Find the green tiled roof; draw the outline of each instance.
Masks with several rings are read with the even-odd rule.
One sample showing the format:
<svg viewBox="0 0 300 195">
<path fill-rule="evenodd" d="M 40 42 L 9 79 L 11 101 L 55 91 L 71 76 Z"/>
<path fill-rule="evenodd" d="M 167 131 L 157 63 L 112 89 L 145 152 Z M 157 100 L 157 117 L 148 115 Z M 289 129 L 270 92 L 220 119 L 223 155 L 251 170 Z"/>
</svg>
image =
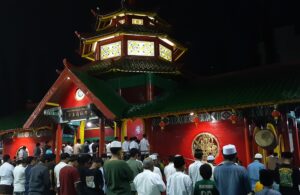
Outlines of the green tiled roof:
<svg viewBox="0 0 300 195">
<path fill-rule="evenodd" d="M 107 84 L 102 80 L 93 77 L 83 72 L 73 71 L 74 74 L 80 79 L 82 83 L 84 83 L 91 92 L 100 100 L 118 117 L 122 117 L 125 111 L 129 106 L 129 104 L 123 99 Z"/>
<path fill-rule="evenodd" d="M 24 124 L 29 117 L 31 115 L 32 111 L 24 111 L 22 112 L 18 112 L 13 115 L 5 117 L 1 117 L 0 120 L 0 131 L 5 130 L 10 130 L 15 129 L 22 128 Z"/>
<path fill-rule="evenodd" d="M 238 72 L 221 76 L 201 79 L 189 84 L 186 84 L 172 92 L 150 103 L 141 105 L 136 105 L 130 108 L 127 114 L 128 117 L 146 117 L 195 111 L 210 111 L 227 109 L 252 107 L 260 105 L 264 105 L 280 103 L 300 102 L 300 65 L 285 65 L 287 66 L 273 67 L 265 67 L 248 71 Z"/>
<path fill-rule="evenodd" d="M 160 73 L 175 74 L 179 74 L 178 70 L 177 65 L 167 61 L 154 58 L 141 58 L 139 59 L 127 58 L 121 57 L 123 58 L 118 58 L 105 60 L 96 62 L 86 66 L 84 68 L 88 73 L 96 75 L 111 72 L 135 72 Z"/>
</svg>

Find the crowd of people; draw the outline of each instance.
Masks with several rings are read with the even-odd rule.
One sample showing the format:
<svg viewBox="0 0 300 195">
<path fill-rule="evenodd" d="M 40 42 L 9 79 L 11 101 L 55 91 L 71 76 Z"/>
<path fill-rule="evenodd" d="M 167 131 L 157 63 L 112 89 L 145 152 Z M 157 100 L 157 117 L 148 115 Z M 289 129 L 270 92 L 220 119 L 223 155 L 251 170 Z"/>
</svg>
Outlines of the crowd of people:
<svg viewBox="0 0 300 195">
<path fill-rule="evenodd" d="M 186 169 L 186 159 L 181 155 L 170 155 L 166 166 L 161 162 L 157 153 L 150 154 L 149 149 L 150 145 L 145 134 L 139 142 L 136 137 L 127 139 L 122 143 L 116 139 L 106 145 L 106 154 L 100 157 L 93 152 L 98 150 L 97 142 L 81 144 L 79 139 L 73 147 L 69 144 L 64 147 L 60 155 L 60 162 L 55 165 L 55 155 L 49 151 L 49 143 L 42 148 L 39 143 L 34 151 L 34 156 L 29 156 L 24 147 L 21 148 L 16 159 L 12 161 L 9 155 L 4 155 L 2 164 L 0 168 L 0 194 L 31 195 L 94 195 L 98 194 L 117 195 L 157 195 L 161 194 L 174 195 L 245 195 L 249 194 L 268 195 L 295 195 L 299 194 L 300 180 L 299 168 L 292 167 L 292 152 L 282 152 L 280 160 L 275 153 L 268 157 L 267 167 L 262 162 L 263 155 L 256 153 L 253 162 L 246 168 L 237 163 L 237 151 L 235 145 L 225 145 L 222 149 L 224 161 L 218 165 L 214 164 L 215 157 L 210 155 L 204 158 L 202 150 L 196 149 L 193 153 L 195 160 Z"/>
</svg>

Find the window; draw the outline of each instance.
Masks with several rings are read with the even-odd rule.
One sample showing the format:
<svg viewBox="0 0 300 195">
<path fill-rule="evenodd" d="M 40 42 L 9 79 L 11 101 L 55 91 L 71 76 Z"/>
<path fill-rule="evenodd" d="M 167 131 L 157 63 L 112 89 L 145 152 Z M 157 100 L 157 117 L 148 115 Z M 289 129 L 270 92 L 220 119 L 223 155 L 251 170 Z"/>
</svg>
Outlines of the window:
<svg viewBox="0 0 300 195">
<path fill-rule="evenodd" d="M 110 44 L 104 45 L 101 46 L 101 60 L 102 60 L 114 57 L 121 56 L 121 41 L 113 43 Z"/>
<path fill-rule="evenodd" d="M 142 41 L 128 40 L 128 55 L 145 56 L 154 56 L 154 42 L 146 41 Z"/>
<path fill-rule="evenodd" d="M 143 25 L 143 19 L 132 19 L 132 24 L 139 25 Z"/>
<path fill-rule="evenodd" d="M 171 61 L 172 61 L 172 51 L 166 47 L 160 44 L 159 45 L 159 53 L 160 57 L 161 57 L 166 60 Z"/>
</svg>

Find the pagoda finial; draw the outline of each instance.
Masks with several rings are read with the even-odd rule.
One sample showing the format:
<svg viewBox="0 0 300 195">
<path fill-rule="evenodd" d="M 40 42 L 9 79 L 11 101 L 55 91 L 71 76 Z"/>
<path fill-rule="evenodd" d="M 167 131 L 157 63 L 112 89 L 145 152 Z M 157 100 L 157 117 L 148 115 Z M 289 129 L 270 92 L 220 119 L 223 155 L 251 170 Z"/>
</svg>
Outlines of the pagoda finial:
<svg viewBox="0 0 300 195">
<path fill-rule="evenodd" d="M 78 31 L 73 32 L 75 33 L 78 38 L 80 38 L 81 37 L 79 33 L 78 32 Z"/>
</svg>

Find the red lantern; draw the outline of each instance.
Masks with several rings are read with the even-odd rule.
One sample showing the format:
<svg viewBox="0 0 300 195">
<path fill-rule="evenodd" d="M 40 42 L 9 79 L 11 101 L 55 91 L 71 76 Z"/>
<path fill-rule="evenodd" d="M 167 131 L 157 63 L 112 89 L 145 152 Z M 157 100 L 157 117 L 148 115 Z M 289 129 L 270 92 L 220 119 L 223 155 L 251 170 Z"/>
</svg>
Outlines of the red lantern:
<svg viewBox="0 0 300 195">
<path fill-rule="evenodd" d="M 238 119 L 237 115 L 235 113 L 231 113 L 233 114 L 228 118 L 231 120 L 232 124 L 236 124 L 236 123 Z"/>
<path fill-rule="evenodd" d="M 272 113 L 272 117 L 275 118 L 273 119 L 277 121 L 278 119 L 281 115 L 281 113 L 275 109 L 274 109 Z"/>
<path fill-rule="evenodd" d="M 195 123 L 196 127 L 197 127 L 200 122 L 200 120 L 197 115 L 193 118 L 193 122 Z"/>
<path fill-rule="evenodd" d="M 165 123 L 163 120 L 164 119 L 162 119 L 159 124 L 159 125 L 162 131 L 164 129 L 166 124 Z"/>
</svg>

